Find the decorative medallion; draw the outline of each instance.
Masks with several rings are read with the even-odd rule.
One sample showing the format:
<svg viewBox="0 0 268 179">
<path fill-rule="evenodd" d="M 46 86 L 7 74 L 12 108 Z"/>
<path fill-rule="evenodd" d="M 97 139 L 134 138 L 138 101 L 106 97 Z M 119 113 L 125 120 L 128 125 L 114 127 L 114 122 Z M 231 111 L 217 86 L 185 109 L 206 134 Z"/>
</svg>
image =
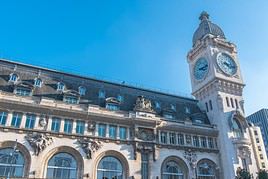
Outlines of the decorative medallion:
<svg viewBox="0 0 268 179">
<path fill-rule="evenodd" d="M 37 156 L 48 146 L 53 142 L 53 141 L 52 137 L 46 135 L 42 133 L 32 133 L 34 134 L 29 134 L 26 136 L 25 137 L 27 141 L 28 141 L 30 145 L 34 150 L 34 154 Z"/>
</svg>

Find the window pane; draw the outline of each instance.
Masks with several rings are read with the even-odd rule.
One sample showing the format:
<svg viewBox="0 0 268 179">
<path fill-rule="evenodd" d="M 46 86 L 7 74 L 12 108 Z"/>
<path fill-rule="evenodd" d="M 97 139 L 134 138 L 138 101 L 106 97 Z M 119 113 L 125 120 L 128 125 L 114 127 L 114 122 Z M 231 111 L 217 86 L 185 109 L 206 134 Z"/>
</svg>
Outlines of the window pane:
<svg viewBox="0 0 268 179">
<path fill-rule="evenodd" d="M 106 125 L 104 124 L 99 124 L 98 131 L 98 136 L 102 137 L 106 137 Z"/>
<path fill-rule="evenodd" d="M 28 114 L 27 113 L 26 118 L 25 128 L 33 129 L 34 127 L 36 116 L 32 114 Z"/>
<path fill-rule="evenodd" d="M 0 112 L 0 125 L 5 126 L 6 124 L 7 116 L 7 112 Z"/>
<path fill-rule="evenodd" d="M 116 139 L 116 131 L 117 127 L 115 126 L 110 125 L 109 128 L 109 137 L 113 139 Z"/>
<path fill-rule="evenodd" d="M 19 128 L 21 123 L 22 115 L 21 113 L 13 113 L 12 121 L 11 122 L 11 126 L 14 127 Z"/>
<path fill-rule="evenodd" d="M 79 134 L 84 134 L 85 124 L 85 122 L 83 121 L 77 121 L 76 124 L 77 122 L 76 127 L 76 133 Z"/>
<path fill-rule="evenodd" d="M 122 179 L 123 177 L 123 168 L 121 162 L 116 158 L 111 156 L 107 156 L 103 158 L 98 165 L 97 172 L 97 179 Z"/>
<path fill-rule="evenodd" d="M 126 128 L 124 127 L 120 127 L 119 131 L 120 129 L 120 139 L 121 139 L 125 140 L 126 138 Z"/>
<path fill-rule="evenodd" d="M 45 177 L 49 178 L 66 179 L 66 178 L 71 179 L 76 179 L 77 177 L 77 163 L 75 159 L 70 154 L 66 153 L 59 153 L 55 155 L 49 160 L 47 168 L 47 176 Z"/>
<path fill-rule="evenodd" d="M 73 121 L 69 119 L 65 119 L 64 128 L 64 132 L 67 133 L 72 133 L 72 127 L 73 123 L 72 125 Z"/>
<path fill-rule="evenodd" d="M 12 148 L 6 148 L 4 149 L 0 149 L 0 176 L 3 177 L 8 177 L 6 176 L 15 177 L 23 177 L 24 161 L 24 159 L 21 153 L 19 152 L 14 152 L 14 149 Z"/>
<path fill-rule="evenodd" d="M 60 119 L 58 118 L 53 117 L 52 120 L 51 131 L 58 132 L 59 132 L 60 126 Z"/>
</svg>

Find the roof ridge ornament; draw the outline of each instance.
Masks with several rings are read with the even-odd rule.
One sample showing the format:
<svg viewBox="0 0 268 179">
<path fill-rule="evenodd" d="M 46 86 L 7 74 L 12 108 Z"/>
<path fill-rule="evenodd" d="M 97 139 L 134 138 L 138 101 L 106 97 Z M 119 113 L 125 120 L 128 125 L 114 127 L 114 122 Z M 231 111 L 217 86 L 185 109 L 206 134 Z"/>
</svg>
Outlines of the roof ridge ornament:
<svg viewBox="0 0 268 179">
<path fill-rule="evenodd" d="M 205 11 L 204 11 L 200 14 L 199 19 L 199 20 L 204 21 L 205 20 L 209 20 L 209 14 Z"/>
</svg>

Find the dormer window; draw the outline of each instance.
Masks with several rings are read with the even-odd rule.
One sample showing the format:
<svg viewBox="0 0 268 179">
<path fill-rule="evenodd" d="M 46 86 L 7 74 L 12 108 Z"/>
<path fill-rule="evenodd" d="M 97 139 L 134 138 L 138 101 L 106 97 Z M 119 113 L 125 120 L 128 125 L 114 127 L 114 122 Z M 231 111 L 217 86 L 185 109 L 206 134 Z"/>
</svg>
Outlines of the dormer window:
<svg viewBox="0 0 268 179">
<path fill-rule="evenodd" d="M 37 87 L 41 87 L 42 85 L 42 80 L 40 78 L 36 78 L 34 82 L 34 86 Z"/>
<path fill-rule="evenodd" d="M 122 95 L 118 95 L 117 98 L 117 99 L 121 104 L 123 102 L 124 98 Z"/>
<path fill-rule="evenodd" d="M 155 107 L 156 109 L 160 109 L 161 107 L 161 106 L 160 102 L 156 101 L 155 102 Z"/>
<path fill-rule="evenodd" d="M 106 99 L 106 107 L 105 105 L 106 109 L 114 111 L 120 110 L 120 102 L 117 98 L 111 97 L 110 97 Z"/>
<path fill-rule="evenodd" d="M 80 96 L 84 96 L 86 93 L 86 88 L 82 86 L 80 86 L 78 90 L 80 95 Z"/>
<path fill-rule="evenodd" d="M 65 87 L 64 83 L 60 82 L 58 82 L 57 85 L 57 91 L 64 91 Z"/>
<path fill-rule="evenodd" d="M 176 111 L 176 105 L 175 104 L 171 104 L 170 106 L 171 110 Z"/>
<path fill-rule="evenodd" d="M 175 118 L 173 114 L 165 113 L 164 112 L 163 117 L 169 120 L 174 120 Z"/>
<path fill-rule="evenodd" d="M 104 90 L 100 90 L 99 93 L 99 98 L 105 98 L 105 91 Z"/>
<path fill-rule="evenodd" d="M 13 73 L 11 74 L 10 75 L 9 81 L 12 82 L 17 82 L 18 78 L 18 75 Z"/>
<path fill-rule="evenodd" d="M 190 114 L 191 112 L 189 107 L 187 105 L 185 108 L 185 114 Z"/>
</svg>

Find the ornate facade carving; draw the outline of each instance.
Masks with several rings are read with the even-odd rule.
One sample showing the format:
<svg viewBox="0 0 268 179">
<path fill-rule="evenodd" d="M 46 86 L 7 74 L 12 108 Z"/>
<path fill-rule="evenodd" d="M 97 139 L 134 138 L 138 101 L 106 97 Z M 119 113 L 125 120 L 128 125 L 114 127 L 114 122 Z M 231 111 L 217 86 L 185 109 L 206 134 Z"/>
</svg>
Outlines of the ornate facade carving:
<svg viewBox="0 0 268 179">
<path fill-rule="evenodd" d="M 94 131 L 96 127 L 96 122 L 89 122 L 88 125 L 88 131 Z"/>
<path fill-rule="evenodd" d="M 44 115 L 42 115 L 40 116 L 39 125 L 44 128 L 47 126 L 48 122 L 48 116 Z"/>
<path fill-rule="evenodd" d="M 155 152 L 155 144 L 149 143 L 137 143 L 136 146 L 136 150 L 142 153 L 152 153 L 153 155 L 153 160 L 156 161 Z"/>
<path fill-rule="evenodd" d="M 101 148 L 102 144 L 101 146 L 101 142 L 97 141 L 93 139 L 87 138 L 82 138 L 77 140 L 83 150 L 86 155 L 87 159 L 91 159 L 92 157 L 92 153 L 93 153 Z"/>
<path fill-rule="evenodd" d="M 185 150 L 184 155 L 184 157 L 189 163 L 192 168 L 196 168 L 197 162 L 197 157 L 196 153 L 189 149 L 190 150 Z"/>
<path fill-rule="evenodd" d="M 136 100 L 136 103 L 134 109 L 136 111 L 141 111 L 150 112 L 154 112 L 153 108 L 152 107 L 151 101 L 143 96 L 138 96 Z"/>
<path fill-rule="evenodd" d="M 26 136 L 25 137 L 27 141 L 28 141 L 30 145 L 34 150 L 34 154 L 37 156 L 48 146 L 53 142 L 53 141 L 52 137 L 46 135 L 42 133 L 32 133 L 34 134 L 29 134 Z"/>
<path fill-rule="evenodd" d="M 153 130 L 152 129 L 140 128 L 139 128 L 136 134 L 136 137 L 141 140 L 146 141 L 154 141 L 155 139 L 155 135 Z"/>
</svg>

